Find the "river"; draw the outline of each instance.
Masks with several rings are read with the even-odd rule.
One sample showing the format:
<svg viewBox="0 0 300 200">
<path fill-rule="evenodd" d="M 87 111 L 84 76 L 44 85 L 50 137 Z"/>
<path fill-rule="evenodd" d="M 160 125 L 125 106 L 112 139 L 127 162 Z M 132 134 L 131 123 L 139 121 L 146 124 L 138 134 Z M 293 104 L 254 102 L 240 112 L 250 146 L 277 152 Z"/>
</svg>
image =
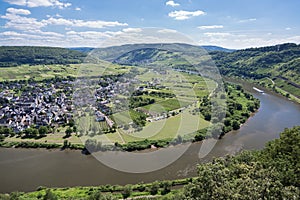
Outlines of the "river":
<svg viewBox="0 0 300 200">
<path fill-rule="evenodd" d="M 210 153 L 202 159 L 197 158 L 202 142 L 194 143 L 190 147 L 180 158 L 170 165 L 158 171 L 137 174 L 121 172 L 110 168 L 102 164 L 92 156 L 83 155 L 78 151 L 74 151 L 68 150 L 64 151 L 39 149 L 10 149 L 0 148 L 0 193 L 16 191 L 34 191 L 38 186 L 57 187 L 86 186 L 94 186 L 102 184 L 124 184 L 144 182 L 151 182 L 156 180 L 175 179 L 194 176 L 196 175 L 196 164 L 200 162 L 206 162 L 213 158 L 235 153 L 243 149 L 262 149 L 266 142 L 279 137 L 279 133 L 285 128 L 300 125 L 300 106 L 284 98 L 269 92 L 262 94 L 253 90 L 251 84 L 243 84 L 245 89 L 261 100 L 261 106 L 258 112 L 253 116 L 242 126 L 240 130 L 228 133 L 220 140 L 216 144 Z M 179 150 L 183 147 L 179 146 L 171 147 L 175 151 Z"/>
</svg>

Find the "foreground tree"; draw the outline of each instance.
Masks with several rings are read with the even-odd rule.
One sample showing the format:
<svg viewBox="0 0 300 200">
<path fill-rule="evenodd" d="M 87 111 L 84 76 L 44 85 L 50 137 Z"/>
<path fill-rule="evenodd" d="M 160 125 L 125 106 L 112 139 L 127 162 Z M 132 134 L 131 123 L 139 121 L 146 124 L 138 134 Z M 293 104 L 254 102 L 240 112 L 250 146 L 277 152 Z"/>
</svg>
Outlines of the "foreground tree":
<svg viewBox="0 0 300 200">
<path fill-rule="evenodd" d="M 177 195 L 175 199 L 206 199 L 281 199 L 300 199 L 300 175 L 299 171 L 300 167 L 299 159 L 300 155 L 300 126 L 291 129 L 287 129 L 281 134 L 279 139 L 269 142 L 263 150 L 255 152 L 250 152 L 246 151 L 236 156 L 231 156 L 216 159 L 212 162 L 204 164 L 198 165 L 198 178 L 184 188 L 183 192 Z"/>
</svg>

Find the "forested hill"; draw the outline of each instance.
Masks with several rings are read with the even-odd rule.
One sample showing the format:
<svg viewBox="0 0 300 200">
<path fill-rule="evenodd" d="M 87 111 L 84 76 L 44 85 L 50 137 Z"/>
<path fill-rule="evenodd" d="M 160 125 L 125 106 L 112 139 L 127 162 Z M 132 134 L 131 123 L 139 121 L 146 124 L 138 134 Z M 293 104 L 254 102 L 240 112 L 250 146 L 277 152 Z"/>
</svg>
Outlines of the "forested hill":
<svg viewBox="0 0 300 200">
<path fill-rule="evenodd" d="M 300 97 L 300 50 L 300 46 L 292 43 L 282 44 L 273 46 L 257 48 L 253 48 L 235 51 L 230 53 L 226 52 L 211 52 L 210 54 L 223 75 L 230 75 L 248 78 L 252 78 L 260 81 L 268 86 L 273 86 L 276 84 L 277 89 L 282 89 L 298 97 Z M 268 77 L 269 81 L 266 80 Z M 273 81 L 272 83 L 271 78 Z"/>
<path fill-rule="evenodd" d="M 259 78 L 261 77 L 274 75 L 274 73 L 279 72 L 285 72 L 289 70 L 292 70 L 299 73 L 300 72 L 300 68 L 295 65 L 297 63 L 300 64 L 300 45 L 293 44 L 289 43 L 290 44 L 285 44 L 267 47 L 257 48 L 253 48 L 241 50 L 236 51 L 231 53 L 225 52 L 212 52 L 210 53 L 217 66 L 218 66 L 223 74 L 238 75 L 238 76 L 243 75 L 247 77 Z M 277 71 L 273 71 L 274 68 Z M 294 65 L 291 65 L 292 62 Z"/>
<path fill-rule="evenodd" d="M 0 46 L 0 67 L 17 66 L 15 65 L 28 64 L 32 65 L 41 64 L 64 64 L 81 63 L 86 56 L 84 53 L 64 48 L 52 47 L 46 47 L 24 46 Z"/>
</svg>

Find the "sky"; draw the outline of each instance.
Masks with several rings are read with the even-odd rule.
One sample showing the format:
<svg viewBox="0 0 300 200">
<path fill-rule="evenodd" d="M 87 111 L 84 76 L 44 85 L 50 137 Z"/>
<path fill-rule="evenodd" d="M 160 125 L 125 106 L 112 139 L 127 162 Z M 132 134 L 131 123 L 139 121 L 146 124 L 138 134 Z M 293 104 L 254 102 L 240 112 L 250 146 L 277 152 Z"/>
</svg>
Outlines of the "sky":
<svg viewBox="0 0 300 200">
<path fill-rule="evenodd" d="M 109 44 L 116 38 L 124 43 L 131 41 L 142 43 L 151 42 L 175 42 L 176 38 L 180 42 L 179 36 L 184 36 L 197 45 L 215 45 L 233 49 L 266 46 L 290 42 L 300 44 L 300 0 L 294 0 L 176 0 L 58 0 L 0 0 L 0 45 L 25 45 L 71 47 L 101 47 Z M 150 37 L 141 33 L 149 28 L 153 28 L 161 34 L 154 34 Z M 168 41 L 168 37 L 173 39 Z"/>
</svg>

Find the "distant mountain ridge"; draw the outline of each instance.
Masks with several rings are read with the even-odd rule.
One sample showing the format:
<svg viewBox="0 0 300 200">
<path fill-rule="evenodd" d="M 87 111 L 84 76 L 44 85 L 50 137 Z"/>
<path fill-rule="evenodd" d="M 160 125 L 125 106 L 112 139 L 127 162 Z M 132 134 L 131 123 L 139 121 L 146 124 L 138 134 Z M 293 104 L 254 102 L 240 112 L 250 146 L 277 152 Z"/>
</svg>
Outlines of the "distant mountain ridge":
<svg viewBox="0 0 300 200">
<path fill-rule="evenodd" d="M 205 50 L 209 52 L 213 51 L 217 51 L 232 52 L 236 50 L 234 49 L 229 49 L 218 46 L 208 45 L 201 46 L 191 45 L 199 48 L 203 48 Z M 99 48 L 105 50 L 105 49 L 110 50 L 116 48 L 120 48 L 124 47 L 129 48 L 133 46 L 139 46 L 145 48 L 152 48 L 158 44 L 129 44 L 127 45 L 115 46 L 103 48 Z M 79 51 L 85 53 L 87 53 L 94 50 L 94 49 L 98 49 L 97 48 L 89 47 L 73 47 L 68 49 Z"/>
<path fill-rule="evenodd" d="M 230 52 L 236 51 L 236 49 L 231 49 L 225 48 L 218 46 L 209 45 L 205 45 L 203 46 L 199 46 L 201 47 L 205 49 L 205 50 L 209 52 L 214 51 Z"/>
</svg>

